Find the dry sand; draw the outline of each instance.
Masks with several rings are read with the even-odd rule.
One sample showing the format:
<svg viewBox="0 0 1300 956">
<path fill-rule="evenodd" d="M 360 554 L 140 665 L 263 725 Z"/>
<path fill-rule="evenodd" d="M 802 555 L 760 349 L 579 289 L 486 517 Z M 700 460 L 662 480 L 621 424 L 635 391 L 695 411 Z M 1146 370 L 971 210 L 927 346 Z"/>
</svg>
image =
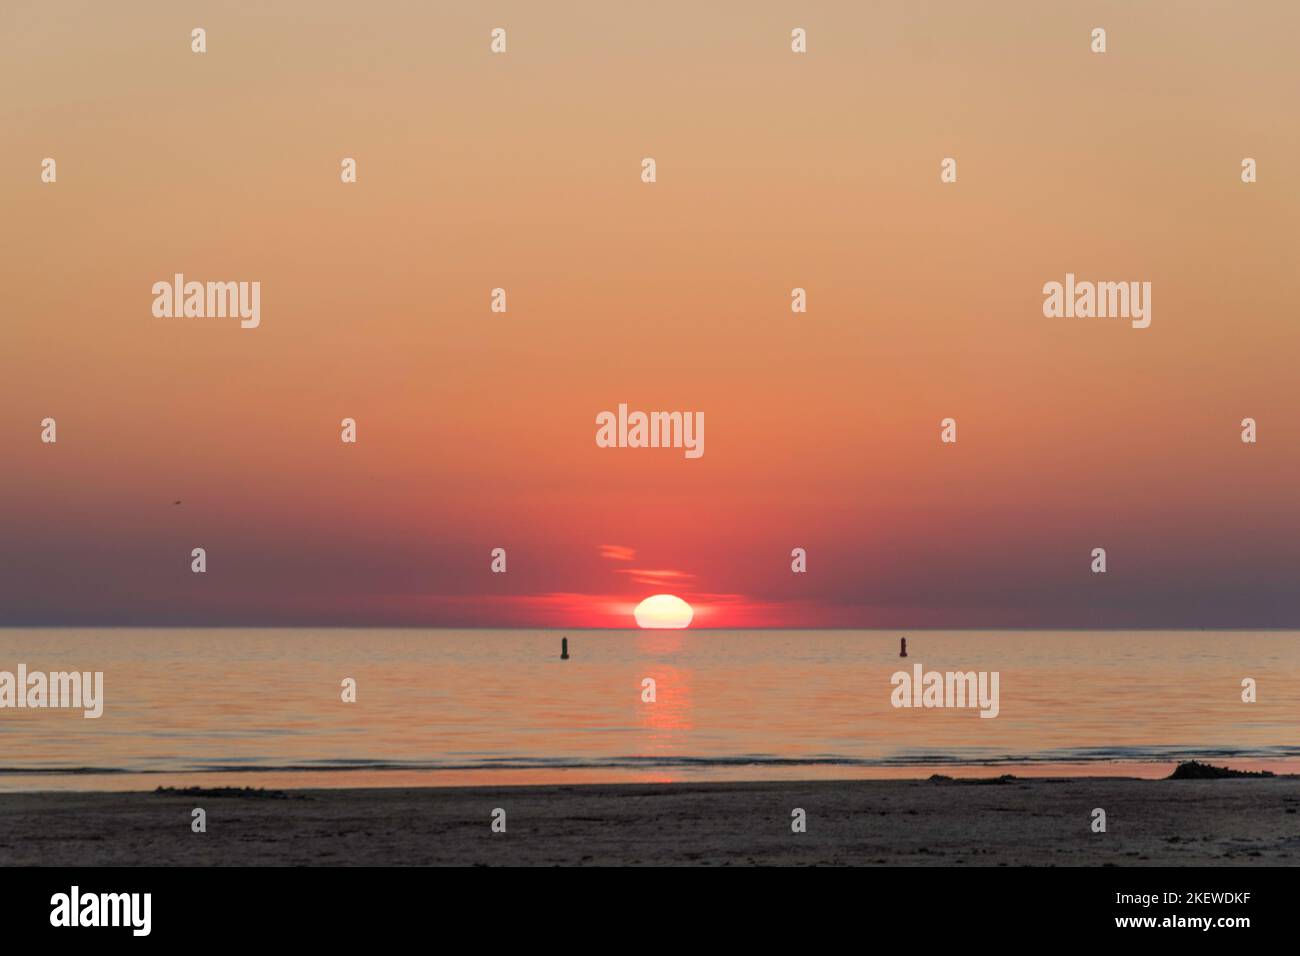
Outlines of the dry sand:
<svg viewBox="0 0 1300 956">
<path fill-rule="evenodd" d="M 770 864 L 933 865 L 1297 865 L 1300 856 L 1300 775 L 1265 779 L 1162 781 L 1108 778 L 1016 779 L 1004 782 L 872 781 L 287 791 L 287 799 L 136 793 L 0 793 L 0 864 L 119 865 L 567 864 L 720 865 Z M 207 833 L 191 832 L 191 810 L 199 806 L 207 811 Z M 491 832 L 491 812 L 499 806 L 507 811 L 507 833 Z M 1089 826 L 1096 806 L 1106 810 L 1108 833 L 1093 833 Z M 807 833 L 791 832 L 791 809 L 807 811 Z"/>
</svg>

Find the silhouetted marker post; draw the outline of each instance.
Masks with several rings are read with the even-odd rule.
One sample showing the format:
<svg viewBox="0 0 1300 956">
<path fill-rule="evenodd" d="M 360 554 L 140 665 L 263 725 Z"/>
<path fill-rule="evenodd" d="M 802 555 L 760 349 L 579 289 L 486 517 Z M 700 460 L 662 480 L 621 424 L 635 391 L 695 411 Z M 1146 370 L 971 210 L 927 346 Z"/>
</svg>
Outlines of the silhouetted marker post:
<svg viewBox="0 0 1300 956">
<path fill-rule="evenodd" d="M 906 639 L 904 636 L 901 640 L 900 657 L 905 659 L 907 656 L 907 650 Z"/>
<path fill-rule="evenodd" d="M 562 647 L 561 660 L 568 660 L 569 658 L 568 646 L 567 637 L 562 638 Z"/>
</svg>

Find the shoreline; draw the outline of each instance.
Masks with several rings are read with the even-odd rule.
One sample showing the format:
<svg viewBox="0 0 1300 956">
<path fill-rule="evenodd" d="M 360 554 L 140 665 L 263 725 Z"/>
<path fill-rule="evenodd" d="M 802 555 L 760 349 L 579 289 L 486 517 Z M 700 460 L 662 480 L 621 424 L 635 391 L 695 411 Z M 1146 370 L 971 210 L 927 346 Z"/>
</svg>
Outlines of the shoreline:
<svg viewBox="0 0 1300 956">
<path fill-rule="evenodd" d="M 1011 774 L 1026 780 L 1057 779 L 1113 779 L 1165 780 L 1184 760 L 1097 760 L 1084 763 L 1005 760 L 980 763 L 927 763 L 876 765 L 792 762 L 787 766 L 738 762 L 730 765 L 621 767 L 601 766 L 517 766 L 426 768 L 343 766 L 140 771 L 88 767 L 51 772 L 35 768 L 0 771 L 0 795 L 30 793 L 99 793 L 151 792 L 159 787 L 248 787 L 290 790 L 445 789 L 595 785 L 618 786 L 676 784 L 683 785 L 853 781 L 907 782 L 927 780 L 936 775 L 967 779 Z M 1226 758 L 1213 754 L 1209 759 L 1245 772 L 1268 772 L 1277 776 L 1300 775 L 1295 758 Z"/>
<path fill-rule="evenodd" d="M 847 780 L 521 786 L 166 792 L 33 792 L 0 794 L 0 865 L 1070 865 L 1300 865 L 1300 776 L 1205 780 L 1149 780 L 1121 777 L 989 777 L 935 780 Z M 191 830 L 195 807 L 206 813 L 206 833 Z M 806 814 L 806 832 L 792 832 L 793 810 Z M 1096 808 L 1106 812 L 1106 832 L 1092 832 Z M 493 832 L 494 810 L 505 810 L 505 832 Z"/>
</svg>

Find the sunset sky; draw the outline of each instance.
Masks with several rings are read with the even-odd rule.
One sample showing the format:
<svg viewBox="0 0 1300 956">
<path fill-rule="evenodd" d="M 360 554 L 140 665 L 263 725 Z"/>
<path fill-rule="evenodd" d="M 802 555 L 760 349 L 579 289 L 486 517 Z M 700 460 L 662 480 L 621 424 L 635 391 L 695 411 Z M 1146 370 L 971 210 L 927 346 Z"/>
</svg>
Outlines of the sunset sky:
<svg viewBox="0 0 1300 956">
<path fill-rule="evenodd" d="M 695 627 L 1300 626 L 1300 269 L 1300 71 L 1294 64 L 1300 9 L 1294 2 L 1141 4 L 779 3 L 350 4 L 46 3 L 12 0 L 0 7 L 0 624 L 249 624 L 627 627 L 641 598 L 666 591 L 692 602 Z M 597 448 L 595 416 L 623 402 L 635 409 L 704 411 L 707 451 Z M 1042 286 L 1065 277 L 1152 282 L 1153 323 L 1044 317 Z M 180 272 L 195 280 L 261 281 L 261 322 L 152 316 L 151 284 Z M 508 54 L 488 52 L 492 27 L 508 29 Z M 1092 27 L 1108 29 L 1109 53 L 1089 52 Z M 1108 549 L 1108 574 L 1089 573 L 1092 548 Z M 940 444 L 939 421 L 957 419 L 958 444 Z M 943 157 L 958 159 L 958 183 L 939 183 Z M 358 183 L 340 183 L 342 157 L 357 158 Z M 791 574 L 791 548 L 807 548 L 808 573 Z M 808 314 L 790 313 L 793 287 L 807 288 Z M 794 26 L 808 30 L 808 54 L 789 51 Z M 1240 182 L 1242 157 L 1258 160 L 1259 182 Z M 507 289 L 509 312 L 489 312 L 492 288 Z M 357 419 L 358 444 L 340 442 L 342 418 Z M 194 26 L 207 29 L 208 53 L 189 52 Z M 490 551 L 507 549 L 508 573 L 490 573 Z M 1245 416 L 1258 420 L 1258 444 L 1239 441 Z M 207 549 L 207 574 L 190 573 L 193 547 Z M 40 182 L 42 158 L 57 159 L 58 183 Z M 641 158 L 656 158 L 658 182 L 641 183 Z M 44 417 L 57 419 L 57 444 L 39 441 Z"/>
</svg>

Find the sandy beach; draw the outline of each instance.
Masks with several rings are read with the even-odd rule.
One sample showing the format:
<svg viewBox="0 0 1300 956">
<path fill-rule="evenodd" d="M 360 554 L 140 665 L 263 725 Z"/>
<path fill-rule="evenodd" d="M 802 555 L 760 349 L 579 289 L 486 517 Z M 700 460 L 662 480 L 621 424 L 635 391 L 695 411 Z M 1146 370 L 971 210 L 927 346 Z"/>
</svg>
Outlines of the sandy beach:
<svg viewBox="0 0 1300 956">
<path fill-rule="evenodd" d="M 1300 776 L 1263 779 L 1145 780 L 1115 778 L 777 782 L 767 783 L 265 791 L 260 795 L 84 792 L 0 794 L 0 865 L 878 865 L 1294 865 L 1300 862 Z M 506 810 L 506 833 L 493 833 L 490 820 L 496 807 Z M 207 812 L 207 833 L 191 832 L 192 809 Z M 791 810 L 806 810 L 807 832 L 791 832 Z M 1106 810 L 1107 833 L 1091 832 L 1092 810 Z"/>
</svg>

